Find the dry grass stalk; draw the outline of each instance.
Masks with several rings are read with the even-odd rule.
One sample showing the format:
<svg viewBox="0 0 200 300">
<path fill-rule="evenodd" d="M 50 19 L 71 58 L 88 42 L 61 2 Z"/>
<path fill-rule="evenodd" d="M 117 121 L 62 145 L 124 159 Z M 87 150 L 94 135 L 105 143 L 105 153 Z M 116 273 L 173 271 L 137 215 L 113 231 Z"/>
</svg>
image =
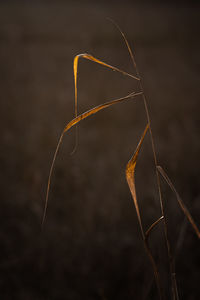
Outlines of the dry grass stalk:
<svg viewBox="0 0 200 300">
<path fill-rule="evenodd" d="M 163 217 L 159 218 L 156 222 L 155 221 L 147 232 L 147 234 L 145 234 L 144 229 L 142 223 L 141 216 L 138 203 L 136 194 L 135 175 L 135 169 L 139 152 L 143 141 L 148 129 L 149 129 L 149 125 L 148 123 L 142 135 L 134 154 L 132 157 L 129 161 L 126 167 L 126 177 L 132 196 L 136 210 L 138 220 L 140 227 L 145 248 L 147 252 L 147 254 L 151 262 L 153 269 L 156 282 L 159 293 L 160 300 L 161 298 L 162 300 L 162 295 L 160 279 L 159 273 L 154 259 L 148 243 L 148 237 L 151 230 L 155 225 L 159 223 L 159 222 Z"/>
<path fill-rule="evenodd" d="M 142 96 L 147 119 L 147 125 L 142 135 L 134 154 L 126 166 L 126 177 L 133 200 L 136 210 L 138 220 L 145 248 L 152 265 L 158 291 L 159 298 L 164 300 L 158 269 L 148 243 L 151 232 L 161 221 L 163 221 L 164 227 L 165 239 L 167 247 L 171 278 L 172 290 L 172 296 L 173 300 L 179 300 L 176 278 L 175 267 L 168 236 L 168 231 L 162 196 L 160 178 L 160 173 L 170 187 L 174 192 L 181 208 L 191 224 L 197 235 L 200 239 L 200 233 L 195 223 L 180 197 L 166 174 L 160 166 L 158 166 L 158 162 L 153 135 L 151 127 L 151 123 L 147 101 L 145 96 L 141 78 L 137 66 L 134 54 L 124 34 L 116 23 L 112 20 L 110 21 L 118 28 L 127 46 L 134 68 L 136 72 L 136 76 L 128 73 L 116 67 L 110 65 L 96 58 L 89 54 L 80 54 L 74 57 L 74 73 L 75 95 L 75 118 L 68 122 L 63 131 L 59 139 L 53 158 L 50 169 L 47 186 L 45 204 L 42 221 L 42 227 L 44 224 L 47 210 L 48 200 L 52 174 L 54 168 L 55 162 L 64 134 L 74 126 L 78 124 L 79 122 L 96 113 L 115 104 L 120 103 L 140 95 Z M 116 71 L 130 77 L 139 82 L 139 92 L 134 92 L 124 97 L 107 102 L 101 105 L 99 105 L 79 115 L 78 114 L 77 87 L 78 65 L 79 58 L 90 60 L 114 71 Z M 140 150 L 145 136 L 149 129 L 150 134 L 156 174 L 158 191 L 160 201 L 161 217 L 157 220 L 145 231 L 143 227 L 138 203 L 136 194 L 135 177 L 135 169 L 138 156 Z M 77 130 L 76 133 L 76 143 L 74 152 L 77 146 Z"/>
<path fill-rule="evenodd" d="M 161 213 L 163 221 L 164 227 L 165 241 L 167 246 L 168 258 L 170 269 L 172 288 L 172 296 L 173 300 L 177 300 L 179 299 L 177 286 L 176 279 L 176 275 L 175 271 L 174 260 L 172 255 L 171 248 L 168 235 L 168 230 L 166 221 L 166 217 L 164 209 L 163 200 L 161 189 L 160 178 L 159 173 L 157 169 L 158 161 L 156 152 L 154 139 L 151 126 L 151 121 L 148 107 L 147 100 L 145 95 L 141 77 L 136 63 L 135 56 L 131 48 L 125 35 L 122 31 L 120 27 L 112 20 L 111 20 L 113 23 L 117 28 L 121 34 L 125 42 L 129 52 L 133 65 L 134 69 L 136 70 L 136 74 L 139 79 L 139 85 L 140 89 L 143 93 L 142 96 L 147 119 L 149 126 L 150 136 L 151 138 L 152 150 L 154 158 L 155 170 L 156 174 L 158 191 L 160 203 Z M 155 224 L 159 223 L 156 220 Z M 161 298 L 162 296 L 160 295 L 160 291 L 159 294 Z M 152 227 L 154 227 L 153 225 L 152 223 Z M 158 290 L 160 289 L 159 287 Z"/>
</svg>

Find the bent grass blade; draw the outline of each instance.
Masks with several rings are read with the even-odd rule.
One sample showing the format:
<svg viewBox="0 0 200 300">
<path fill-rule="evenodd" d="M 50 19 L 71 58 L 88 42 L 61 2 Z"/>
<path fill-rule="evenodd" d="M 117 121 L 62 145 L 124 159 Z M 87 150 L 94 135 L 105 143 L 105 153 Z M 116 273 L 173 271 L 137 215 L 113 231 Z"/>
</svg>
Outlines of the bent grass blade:
<svg viewBox="0 0 200 300">
<path fill-rule="evenodd" d="M 74 79 L 75 93 L 75 117 L 77 117 L 78 113 L 78 109 L 77 90 L 77 86 L 78 68 L 78 63 L 80 58 L 83 58 L 92 61 L 110 69 L 114 71 L 116 71 L 132 78 L 136 80 L 140 80 L 139 78 L 120 69 L 104 62 L 96 58 L 89 54 L 85 53 L 84 54 L 80 54 L 76 56 L 75 56 L 73 64 Z M 73 154 L 76 150 L 78 143 L 78 133 L 76 129 L 76 137 L 75 146 L 71 154 Z"/>
<path fill-rule="evenodd" d="M 73 66 L 74 71 L 74 75 L 75 93 L 75 116 L 77 116 L 77 83 L 78 65 L 79 58 L 84 58 L 91 61 L 95 62 L 108 68 L 114 71 L 116 71 L 123 74 L 124 75 L 128 76 L 136 80 L 140 80 L 139 78 L 120 69 L 116 67 L 110 65 L 96 58 L 89 54 L 85 53 L 84 54 L 80 54 L 76 56 L 75 55 Z"/>
<path fill-rule="evenodd" d="M 138 92 L 136 93 L 134 92 L 124 97 L 113 100 L 105 103 L 101 105 L 99 105 L 78 116 L 69 122 L 66 126 L 64 130 L 64 132 L 68 131 L 69 129 L 78 123 L 82 120 L 94 114 L 95 114 L 101 110 L 102 110 L 109 107 L 113 105 L 124 101 L 135 97 L 143 94 L 141 93 L 143 92 Z"/>
<path fill-rule="evenodd" d="M 148 123 L 143 133 L 136 149 L 135 152 L 132 157 L 129 161 L 126 167 L 126 177 L 128 184 L 133 200 L 136 210 L 137 216 L 142 234 L 144 240 L 145 238 L 145 236 L 142 224 L 140 212 L 139 208 L 136 194 L 135 179 L 135 169 L 138 156 L 141 146 L 147 131 L 149 129 L 149 125 Z"/>
<path fill-rule="evenodd" d="M 143 141 L 148 129 L 149 129 L 149 123 L 148 123 L 143 133 L 136 149 L 135 152 L 132 157 L 129 161 L 126 167 L 126 177 L 127 181 L 133 200 L 136 210 L 136 212 L 139 224 L 141 231 L 145 249 L 146 249 L 147 254 L 152 265 L 153 270 L 157 287 L 159 296 L 159 299 L 162 299 L 162 292 L 160 280 L 160 277 L 157 266 L 154 259 L 145 234 L 144 231 L 141 218 L 139 207 L 137 199 L 135 181 L 135 169 L 139 152 L 141 148 L 142 144 Z M 161 220 L 157 221 L 156 221 L 154 226 Z"/>
<path fill-rule="evenodd" d="M 133 98 L 142 94 L 142 92 L 134 92 L 124 97 L 113 100 L 100 105 L 93 108 L 76 117 L 69 122 L 65 127 L 59 139 L 53 158 L 50 169 L 48 180 L 46 193 L 45 204 L 42 221 L 42 227 L 43 227 L 46 216 L 48 201 L 50 187 L 51 183 L 51 179 L 53 170 L 55 163 L 56 158 L 64 135 L 68 130 L 81 121 L 92 115 L 96 114 L 98 112 L 115 104 L 120 103 Z"/>
<path fill-rule="evenodd" d="M 157 168 L 160 173 L 167 183 L 176 196 L 178 202 L 183 212 L 192 226 L 198 238 L 200 238 L 200 232 L 190 213 L 183 202 L 180 196 L 176 190 L 174 186 L 166 173 L 161 166 L 157 166 Z"/>
</svg>

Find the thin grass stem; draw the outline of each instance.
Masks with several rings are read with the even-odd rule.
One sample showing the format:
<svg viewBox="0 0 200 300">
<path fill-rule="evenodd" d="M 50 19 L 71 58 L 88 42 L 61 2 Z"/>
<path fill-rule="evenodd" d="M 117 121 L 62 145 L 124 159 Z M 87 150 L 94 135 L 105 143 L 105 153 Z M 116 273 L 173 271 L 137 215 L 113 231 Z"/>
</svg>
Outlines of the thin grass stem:
<svg viewBox="0 0 200 300">
<path fill-rule="evenodd" d="M 163 217 L 164 229 L 165 239 L 167 247 L 169 265 L 170 267 L 170 271 L 172 287 L 172 294 L 173 300 L 179 300 L 178 296 L 176 279 L 175 268 L 174 264 L 173 259 L 170 242 L 169 243 L 168 229 L 166 221 L 166 216 L 163 203 L 163 199 L 162 195 L 160 179 L 159 173 L 157 169 L 158 161 L 156 152 L 154 139 L 152 131 L 151 122 L 148 106 L 146 97 L 145 95 L 141 77 L 136 62 L 135 55 L 129 44 L 127 39 L 119 26 L 112 20 L 111 20 L 113 24 L 117 27 L 121 34 L 125 42 L 129 52 L 133 64 L 134 70 L 135 68 L 137 78 L 139 78 L 139 85 L 140 89 L 143 93 L 142 96 L 145 110 L 148 124 L 149 124 L 150 137 L 151 137 L 152 150 L 154 159 L 155 168 L 157 183 L 159 197 L 160 203 L 161 213 Z"/>
</svg>

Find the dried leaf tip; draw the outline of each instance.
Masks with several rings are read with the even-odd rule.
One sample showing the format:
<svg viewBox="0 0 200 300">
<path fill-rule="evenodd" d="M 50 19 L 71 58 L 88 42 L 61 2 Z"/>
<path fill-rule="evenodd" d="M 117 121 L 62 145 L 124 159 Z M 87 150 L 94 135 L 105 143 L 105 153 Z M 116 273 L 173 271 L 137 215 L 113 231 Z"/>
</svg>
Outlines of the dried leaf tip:
<svg viewBox="0 0 200 300">
<path fill-rule="evenodd" d="M 133 155 L 129 161 L 126 167 L 126 174 L 129 178 L 129 176 L 133 176 L 137 160 L 138 155 L 143 141 L 147 131 L 149 128 L 149 123 L 148 123 L 143 133 L 139 142 L 135 151 Z"/>
<path fill-rule="evenodd" d="M 136 211 L 138 220 L 140 227 L 143 239 L 144 241 L 145 239 L 145 235 L 144 230 L 142 224 L 139 207 L 137 199 L 135 181 L 135 176 L 134 176 L 137 159 L 141 146 L 147 131 L 149 129 L 149 125 L 148 123 L 142 135 L 135 152 L 132 157 L 127 164 L 126 169 L 126 177 L 129 188 L 132 196 Z"/>
<path fill-rule="evenodd" d="M 80 54 L 76 56 L 75 55 L 74 62 L 74 77 L 77 76 L 78 61 L 81 57 L 86 59 L 97 63 L 113 70 L 123 74 L 124 75 L 131 77 L 134 79 L 139 81 L 140 79 L 138 77 L 128 73 L 118 68 L 106 63 L 105 62 L 100 60 L 101 59 L 96 58 L 93 56 L 89 54 L 85 53 L 81 54 Z M 75 80 L 76 82 L 76 79 Z M 76 86 L 76 83 L 75 84 Z"/>
</svg>

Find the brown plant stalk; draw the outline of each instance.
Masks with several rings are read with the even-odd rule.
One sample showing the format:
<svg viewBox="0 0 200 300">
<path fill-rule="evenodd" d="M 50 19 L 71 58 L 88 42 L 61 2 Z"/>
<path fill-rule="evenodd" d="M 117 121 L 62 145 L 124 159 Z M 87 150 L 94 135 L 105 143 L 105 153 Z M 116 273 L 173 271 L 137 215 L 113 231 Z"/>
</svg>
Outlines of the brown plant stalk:
<svg viewBox="0 0 200 300">
<path fill-rule="evenodd" d="M 61 134 L 54 154 L 50 169 L 47 185 L 46 195 L 43 215 L 42 220 L 42 227 L 44 224 L 47 211 L 48 201 L 52 175 L 55 164 L 56 158 L 64 136 L 73 126 L 77 126 L 78 123 L 96 113 L 111 106 L 139 96 L 142 96 L 146 116 L 147 120 L 147 124 L 136 149 L 132 157 L 129 161 L 126 167 L 126 177 L 133 200 L 145 248 L 153 269 L 155 279 L 160 300 L 164 299 L 158 268 L 149 245 L 149 238 L 153 229 L 162 221 L 164 226 L 164 233 L 168 256 L 171 280 L 172 292 L 172 300 L 179 300 L 176 278 L 175 266 L 170 244 L 165 212 L 161 188 L 160 175 L 165 179 L 169 186 L 175 194 L 178 202 L 180 206 L 199 238 L 200 238 L 200 233 L 194 221 L 169 178 L 162 168 L 158 166 L 158 162 L 154 139 L 151 126 L 151 122 L 147 100 L 145 95 L 141 77 L 137 66 L 134 53 L 131 49 L 127 39 L 122 31 L 116 23 L 112 20 L 110 21 L 118 28 L 125 42 L 129 52 L 136 75 L 130 74 L 99 59 L 87 53 L 76 55 L 74 59 L 74 73 L 75 95 L 75 114 L 74 119 L 67 123 Z M 139 85 L 139 91 L 135 91 L 124 97 L 110 101 L 95 107 L 79 115 L 78 114 L 78 97 L 77 89 L 78 63 L 80 58 L 83 58 L 92 61 L 112 70 L 120 73 L 138 81 Z M 154 161 L 158 191 L 161 213 L 161 217 L 159 218 L 145 231 L 143 225 L 140 211 L 137 199 L 135 180 L 135 169 L 138 156 L 145 136 L 148 130 L 149 130 Z M 76 141 L 73 153 L 75 152 L 78 141 L 77 129 L 76 131 Z"/>
</svg>

